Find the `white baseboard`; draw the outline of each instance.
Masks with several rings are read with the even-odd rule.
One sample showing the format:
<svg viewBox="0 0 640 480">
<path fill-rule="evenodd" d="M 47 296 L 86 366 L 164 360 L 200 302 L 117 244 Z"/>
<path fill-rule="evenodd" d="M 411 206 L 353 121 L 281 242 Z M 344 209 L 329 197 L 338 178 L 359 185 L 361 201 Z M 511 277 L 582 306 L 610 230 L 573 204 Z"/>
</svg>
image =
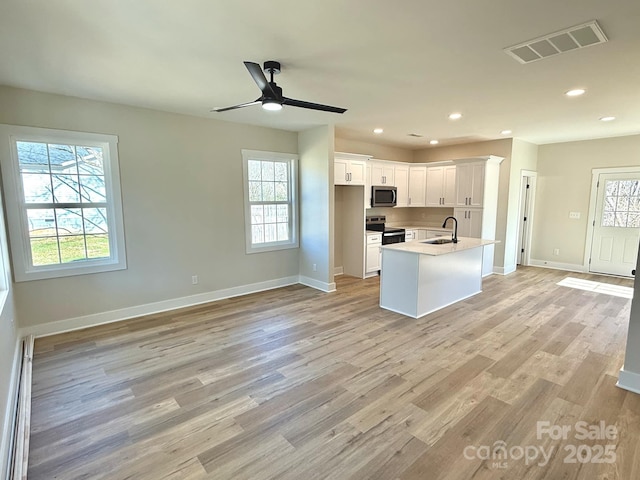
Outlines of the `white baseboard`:
<svg viewBox="0 0 640 480">
<path fill-rule="evenodd" d="M 617 384 L 616 385 L 621 388 L 632 392 L 640 395 L 640 374 L 624 370 L 624 367 L 620 372 Z"/>
<path fill-rule="evenodd" d="M 299 279 L 299 283 L 328 293 L 336 291 L 336 286 L 335 282 L 328 283 L 317 280 L 306 276 L 300 275 Z"/>
<path fill-rule="evenodd" d="M 115 310 L 26 327 L 22 333 L 24 335 L 32 334 L 37 337 L 42 337 L 129 319 L 133 318 L 211 302 L 219 300 L 263 291 L 282 287 L 293 284 L 302 283 L 297 275 L 235 287 L 189 296 Z"/>
<path fill-rule="evenodd" d="M 501 275 L 507 275 L 512 273 L 516 271 L 516 265 L 511 265 L 513 266 L 501 267 L 493 266 L 493 273 Z"/>
<path fill-rule="evenodd" d="M 0 439 L 0 478 L 9 478 L 8 474 L 11 462 L 10 455 L 10 447 L 14 431 L 17 399 L 17 391 L 19 380 L 19 367 L 21 363 L 20 352 L 21 354 L 21 343 L 22 337 L 18 334 L 14 349 L 13 364 L 11 368 L 10 382 L 8 394 L 6 411 L 4 413 L 4 419 L 2 435 Z"/>
<path fill-rule="evenodd" d="M 341 275 L 345 274 L 344 273 L 344 267 L 340 266 L 342 267 L 335 267 L 334 270 L 334 276 Z"/>
<path fill-rule="evenodd" d="M 557 262 L 539 260 L 535 259 L 530 259 L 530 265 L 533 266 L 554 269 L 567 271 L 584 273 L 588 273 L 587 269 L 583 265 Z"/>
</svg>

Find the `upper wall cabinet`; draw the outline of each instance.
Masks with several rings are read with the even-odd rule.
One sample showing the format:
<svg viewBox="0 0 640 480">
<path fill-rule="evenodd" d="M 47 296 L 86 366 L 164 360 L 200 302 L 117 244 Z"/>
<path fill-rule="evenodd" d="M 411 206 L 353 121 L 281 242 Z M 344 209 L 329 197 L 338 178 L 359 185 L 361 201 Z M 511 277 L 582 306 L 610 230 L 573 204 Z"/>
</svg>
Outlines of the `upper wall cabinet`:
<svg viewBox="0 0 640 480">
<path fill-rule="evenodd" d="M 399 164 L 395 166 L 394 175 L 395 185 L 397 189 L 397 207 L 405 207 L 409 206 L 409 165 Z"/>
<path fill-rule="evenodd" d="M 366 178 L 367 162 L 369 157 L 361 155 L 335 152 L 334 161 L 334 185 L 365 185 Z"/>
<path fill-rule="evenodd" d="M 394 163 L 390 163 L 378 161 L 371 161 L 371 186 L 395 186 L 395 168 Z"/>
<path fill-rule="evenodd" d="M 483 206 L 486 161 L 474 163 L 461 163 L 457 165 L 457 172 L 456 206 L 479 207 Z"/>
<path fill-rule="evenodd" d="M 427 167 L 421 165 L 417 166 L 411 165 L 409 168 L 409 207 L 426 207 L 426 185 Z"/>
<path fill-rule="evenodd" d="M 449 165 L 447 166 L 427 167 L 426 186 L 426 207 L 454 207 L 456 204 L 456 165 Z"/>
</svg>

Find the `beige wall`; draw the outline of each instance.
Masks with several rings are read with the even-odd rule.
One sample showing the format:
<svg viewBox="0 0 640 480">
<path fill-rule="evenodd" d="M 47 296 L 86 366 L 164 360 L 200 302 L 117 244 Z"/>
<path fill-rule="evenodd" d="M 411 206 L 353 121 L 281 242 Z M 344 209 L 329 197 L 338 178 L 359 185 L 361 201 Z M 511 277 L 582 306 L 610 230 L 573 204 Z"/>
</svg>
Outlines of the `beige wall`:
<svg viewBox="0 0 640 480">
<path fill-rule="evenodd" d="M 298 249 L 246 255 L 245 250 L 241 149 L 297 153 L 297 133 L 160 112 L 144 109 L 2 87 L 0 91 L 0 123 L 113 134 L 118 136 L 128 270 L 14 284 L 19 326 L 28 326 L 171 299 L 299 274 Z M 199 285 L 191 285 L 191 275 L 199 275 Z"/>
<path fill-rule="evenodd" d="M 336 137 L 335 140 L 335 147 L 336 151 L 341 152 L 366 155 L 370 155 L 374 158 L 382 160 L 386 160 L 404 162 L 412 162 L 414 155 L 412 150 L 391 146 L 380 145 L 374 143 Z"/>
<path fill-rule="evenodd" d="M 640 165 L 640 135 L 543 145 L 538 149 L 538 172 L 531 258 L 536 260 L 571 265 L 581 268 L 584 263 L 592 173 L 592 168 L 604 168 Z M 569 219 L 570 211 L 581 212 L 580 220 Z M 560 255 L 554 256 L 552 251 L 556 248 L 560 250 Z"/>
<path fill-rule="evenodd" d="M 333 281 L 334 273 L 334 186 L 333 181 L 334 131 L 332 126 L 322 126 L 300 132 L 298 136 L 300 163 L 300 246 L 299 269 L 303 282 L 321 289 L 335 289 Z M 314 271 L 313 264 L 317 265 Z"/>
<path fill-rule="evenodd" d="M 522 170 L 533 171 L 537 171 L 538 146 L 518 139 L 513 139 L 512 148 L 510 176 L 508 198 L 504 252 L 504 267 L 506 272 L 515 270 L 517 261 L 518 239 L 518 230 L 520 223 L 520 207 Z"/>
<path fill-rule="evenodd" d="M 501 241 L 495 246 L 494 265 L 499 268 L 505 268 L 505 244 L 507 236 L 509 189 L 511 170 L 512 138 L 497 140 L 431 148 L 417 150 L 414 154 L 414 162 L 418 163 L 440 161 L 488 155 L 496 155 L 505 158 L 500 165 L 500 170 L 496 232 L 496 240 Z"/>
</svg>

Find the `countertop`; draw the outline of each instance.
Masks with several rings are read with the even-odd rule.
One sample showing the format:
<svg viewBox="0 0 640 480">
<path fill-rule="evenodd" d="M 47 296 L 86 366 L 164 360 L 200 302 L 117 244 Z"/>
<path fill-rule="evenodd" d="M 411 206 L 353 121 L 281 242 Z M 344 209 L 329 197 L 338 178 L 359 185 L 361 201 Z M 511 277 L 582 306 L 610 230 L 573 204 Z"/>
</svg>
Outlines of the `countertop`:
<svg viewBox="0 0 640 480">
<path fill-rule="evenodd" d="M 387 249 L 392 250 L 423 255 L 435 256 L 453 253 L 461 251 L 493 244 L 499 243 L 499 241 L 482 239 L 467 237 L 458 237 L 458 243 L 434 244 L 428 244 L 421 240 L 404 243 L 391 244 L 382 246 L 383 251 Z"/>
<path fill-rule="evenodd" d="M 427 230 L 440 231 L 450 233 L 452 232 L 452 228 L 443 228 L 440 226 L 429 226 L 422 224 L 423 225 L 417 224 L 412 224 L 395 223 L 387 225 L 396 228 L 403 228 L 407 230 Z"/>
</svg>

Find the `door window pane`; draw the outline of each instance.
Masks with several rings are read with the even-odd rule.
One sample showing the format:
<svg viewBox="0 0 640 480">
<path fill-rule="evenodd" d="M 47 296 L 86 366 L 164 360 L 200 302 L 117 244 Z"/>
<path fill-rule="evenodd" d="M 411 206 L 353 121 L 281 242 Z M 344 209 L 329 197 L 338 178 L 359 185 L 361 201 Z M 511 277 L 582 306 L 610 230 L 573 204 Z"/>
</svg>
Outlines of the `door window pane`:
<svg viewBox="0 0 640 480">
<path fill-rule="evenodd" d="M 607 180 L 605 183 L 605 191 L 602 220 L 601 226 L 606 227 L 629 228 L 638 228 L 638 216 L 629 212 L 640 212 L 640 182 L 636 180 L 625 180 L 615 181 Z"/>
</svg>

